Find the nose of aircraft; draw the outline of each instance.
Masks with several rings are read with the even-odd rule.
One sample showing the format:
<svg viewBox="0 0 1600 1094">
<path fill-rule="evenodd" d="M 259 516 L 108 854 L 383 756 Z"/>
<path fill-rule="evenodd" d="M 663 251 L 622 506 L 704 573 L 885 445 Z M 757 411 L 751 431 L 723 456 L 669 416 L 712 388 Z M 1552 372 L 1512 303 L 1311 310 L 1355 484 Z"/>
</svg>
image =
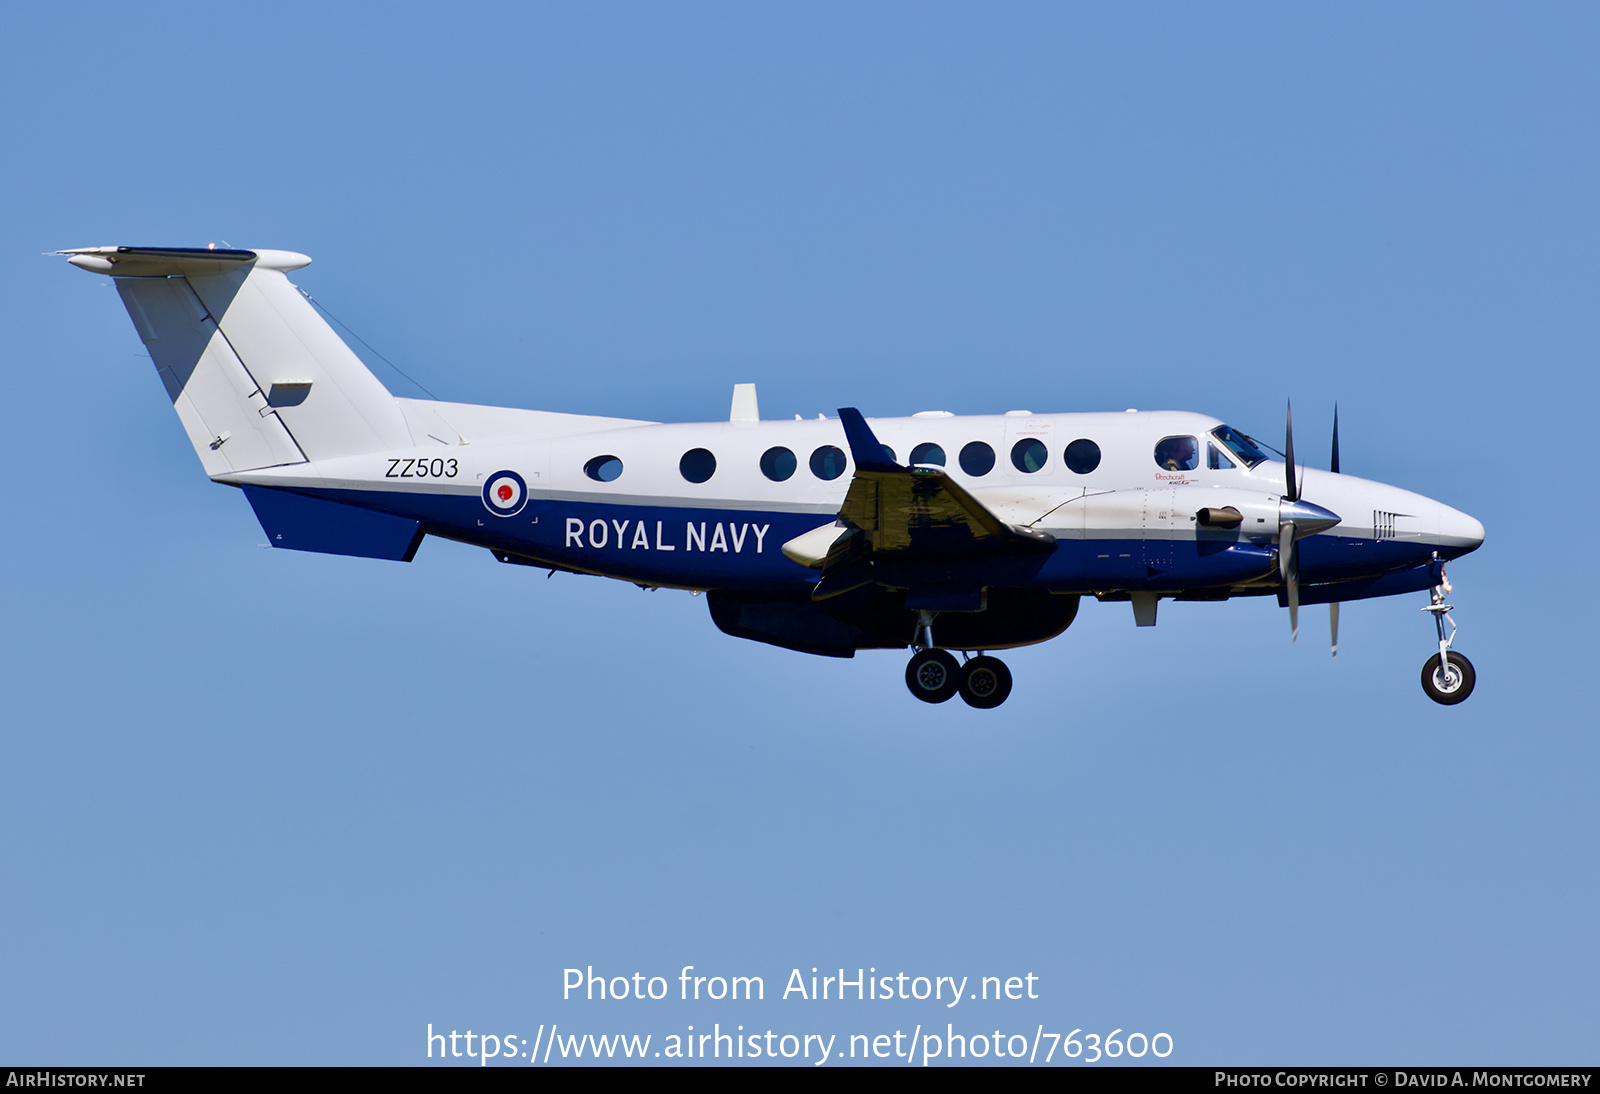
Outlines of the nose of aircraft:
<svg viewBox="0 0 1600 1094">
<path fill-rule="evenodd" d="M 1452 551 L 1454 555 L 1463 555 L 1476 549 L 1482 544 L 1484 537 L 1484 527 L 1478 520 L 1462 512 L 1442 505 L 1439 520 L 1439 533 L 1441 545 Z"/>
</svg>

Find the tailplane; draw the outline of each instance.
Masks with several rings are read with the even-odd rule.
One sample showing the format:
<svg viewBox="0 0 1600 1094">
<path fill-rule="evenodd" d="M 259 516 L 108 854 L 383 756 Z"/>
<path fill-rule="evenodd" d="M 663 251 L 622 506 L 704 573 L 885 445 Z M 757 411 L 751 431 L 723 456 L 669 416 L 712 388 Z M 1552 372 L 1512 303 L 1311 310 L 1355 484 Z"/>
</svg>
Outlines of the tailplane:
<svg viewBox="0 0 1600 1094">
<path fill-rule="evenodd" d="M 82 269 L 111 276 L 209 477 L 235 472 L 406 447 L 412 439 L 397 401 L 321 317 L 286 275 L 312 261 L 298 253 L 269 250 L 102 247 L 57 252 Z"/>
</svg>

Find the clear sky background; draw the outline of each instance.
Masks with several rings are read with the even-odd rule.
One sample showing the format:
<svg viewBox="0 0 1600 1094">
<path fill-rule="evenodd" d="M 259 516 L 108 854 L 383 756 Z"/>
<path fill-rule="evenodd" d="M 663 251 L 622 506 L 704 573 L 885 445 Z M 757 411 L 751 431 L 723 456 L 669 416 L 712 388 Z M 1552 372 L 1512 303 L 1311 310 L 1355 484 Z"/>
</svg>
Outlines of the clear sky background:
<svg viewBox="0 0 1600 1094">
<path fill-rule="evenodd" d="M 8 451 L 0 584 L 0 1063 L 419 1063 L 435 1030 L 679 1033 L 687 1026 L 850 1034 L 954 1023 L 960 1032 L 1167 1031 L 1180 1063 L 1594 1063 L 1600 1038 L 1593 564 L 1600 11 L 1583 4 L 804 4 L 9 5 L 0 17 L 0 286 L 5 300 Z M 1158 628 L 1136 630 L 1127 605 L 1092 602 L 1059 640 L 1007 655 L 1017 690 L 997 713 L 912 700 L 896 651 L 821 659 L 723 637 L 689 594 L 498 565 L 487 552 L 430 538 L 410 565 L 271 550 L 239 492 L 207 483 L 112 288 L 39 252 L 100 244 L 226 243 L 314 255 L 297 281 L 439 398 L 675 421 L 724 419 L 733 382 L 757 382 L 764 415 L 1170 409 L 1209 412 L 1276 444 L 1292 396 L 1299 452 L 1321 467 L 1337 400 L 1345 470 L 1432 495 L 1483 520 L 1486 545 L 1452 568 L 1461 648 L 1478 666 L 1477 694 L 1457 709 L 1434 706 L 1417 683 L 1434 641 L 1421 594 L 1347 606 L 1334 662 L 1323 609 L 1307 609 L 1298 646 L 1272 601 L 1163 605 Z M 1040 1000 L 983 1005 L 779 1002 L 791 968 L 1039 977 Z M 767 980 L 764 1004 L 562 1003 L 563 967 L 675 977 L 684 965 Z M 376 363 L 397 395 L 418 391 Z"/>
</svg>

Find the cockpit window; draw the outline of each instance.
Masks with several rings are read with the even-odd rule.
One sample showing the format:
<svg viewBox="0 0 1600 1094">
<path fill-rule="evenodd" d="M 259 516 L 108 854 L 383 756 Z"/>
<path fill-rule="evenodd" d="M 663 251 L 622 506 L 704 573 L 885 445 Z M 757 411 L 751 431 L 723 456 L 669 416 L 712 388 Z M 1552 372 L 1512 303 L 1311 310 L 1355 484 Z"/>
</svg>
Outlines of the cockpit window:
<svg viewBox="0 0 1600 1094">
<path fill-rule="evenodd" d="M 1249 468 L 1253 468 L 1268 458 L 1252 441 L 1229 426 L 1223 424 L 1212 431 L 1212 435 L 1220 441 Z"/>
<path fill-rule="evenodd" d="M 1222 453 L 1215 444 L 1207 443 L 1208 456 L 1207 461 L 1208 469 L 1212 470 L 1233 469 L 1237 466 L 1230 458 Z"/>
<path fill-rule="evenodd" d="M 1158 467 L 1168 471 L 1184 471 L 1195 470 L 1198 466 L 1198 445 L 1195 437 L 1189 436 L 1174 436 L 1164 438 L 1157 443 L 1154 450 L 1154 459 Z"/>
</svg>

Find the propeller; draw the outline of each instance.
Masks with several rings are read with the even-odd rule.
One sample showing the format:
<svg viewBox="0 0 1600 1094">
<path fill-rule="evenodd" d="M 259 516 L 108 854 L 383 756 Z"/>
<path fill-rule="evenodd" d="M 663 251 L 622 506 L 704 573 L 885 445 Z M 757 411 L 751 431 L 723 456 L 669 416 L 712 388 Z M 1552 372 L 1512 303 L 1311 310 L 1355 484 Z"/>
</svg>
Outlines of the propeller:
<svg viewBox="0 0 1600 1094">
<path fill-rule="evenodd" d="M 1296 543 L 1296 526 L 1293 520 L 1282 520 L 1280 515 L 1280 578 L 1285 583 L 1291 624 L 1292 643 L 1298 641 L 1298 549 Z M 1298 478 L 1295 464 L 1292 429 L 1292 401 L 1286 401 L 1285 455 L 1286 459 L 1286 499 L 1292 503 L 1299 501 Z"/>
<path fill-rule="evenodd" d="M 1338 425 L 1338 408 L 1336 402 L 1334 410 L 1330 470 L 1334 474 L 1340 474 L 1339 434 Z M 1331 656 L 1336 659 L 1338 650 L 1339 602 L 1333 601 L 1330 605 Z"/>
<path fill-rule="evenodd" d="M 1290 615 L 1292 640 L 1298 641 L 1299 575 L 1298 540 L 1314 534 L 1339 524 L 1341 519 L 1337 514 L 1301 498 L 1299 478 L 1294 458 L 1292 423 L 1292 403 L 1286 409 L 1285 449 L 1286 469 L 1286 489 L 1283 501 L 1280 505 L 1279 556 L 1280 579 L 1285 587 L 1285 598 Z"/>
</svg>

